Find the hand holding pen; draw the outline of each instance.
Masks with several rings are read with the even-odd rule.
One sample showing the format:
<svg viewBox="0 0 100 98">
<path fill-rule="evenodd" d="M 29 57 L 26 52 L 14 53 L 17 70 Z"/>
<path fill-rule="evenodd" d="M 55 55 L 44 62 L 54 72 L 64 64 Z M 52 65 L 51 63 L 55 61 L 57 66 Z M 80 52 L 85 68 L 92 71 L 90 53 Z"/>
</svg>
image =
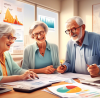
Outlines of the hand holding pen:
<svg viewBox="0 0 100 98">
<path fill-rule="evenodd" d="M 99 76 L 99 66 L 98 68 L 97 64 L 88 65 L 87 63 L 87 67 L 89 67 L 87 69 L 90 74 L 92 78 Z"/>
<path fill-rule="evenodd" d="M 60 64 L 62 65 L 58 66 L 57 71 L 57 72 L 62 73 L 64 73 L 65 72 L 67 68 L 66 65 L 64 65 L 62 64 L 63 62 L 61 59 Z"/>
</svg>

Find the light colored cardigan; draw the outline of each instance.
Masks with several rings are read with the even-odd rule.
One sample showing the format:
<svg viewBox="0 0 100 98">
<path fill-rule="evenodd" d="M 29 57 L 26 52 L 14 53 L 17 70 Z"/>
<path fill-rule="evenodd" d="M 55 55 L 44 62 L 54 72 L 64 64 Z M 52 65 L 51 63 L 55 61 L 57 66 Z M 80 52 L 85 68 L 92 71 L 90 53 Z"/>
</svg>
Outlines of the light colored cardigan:
<svg viewBox="0 0 100 98">
<path fill-rule="evenodd" d="M 23 61 L 22 68 L 27 69 L 34 69 L 35 67 L 35 53 L 37 49 L 37 46 L 36 41 L 34 44 L 30 45 L 25 48 L 24 53 Z M 59 58 L 58 48 L 57 45 L 53 44 L 51 44 L 47 42 L 47 43 L 49 47 L 51 52 L 51 56 L 53 64 L 53 67 L 56 68 L 60 65 Z M 48 58 L 49 58 L 49 57 L 48 56 Z M 45 62 L 45 61 L 44 60 L 44 62 Z"/>
<path fill-rule="evenodd" d="M 5 58 L 5 63 L 7 71 L 8 76 L 14 75 L 18 75 L 23 74 L 26 70 L 23 69 L 18 66 L 13 60 L 9 52 L 5 51 L 7 52 L 4 52 Z M 3 71 L 2 73 L 1 62 L 0 65 L 0 81 L 3 77 L 2 75 Z"/>
</svg>

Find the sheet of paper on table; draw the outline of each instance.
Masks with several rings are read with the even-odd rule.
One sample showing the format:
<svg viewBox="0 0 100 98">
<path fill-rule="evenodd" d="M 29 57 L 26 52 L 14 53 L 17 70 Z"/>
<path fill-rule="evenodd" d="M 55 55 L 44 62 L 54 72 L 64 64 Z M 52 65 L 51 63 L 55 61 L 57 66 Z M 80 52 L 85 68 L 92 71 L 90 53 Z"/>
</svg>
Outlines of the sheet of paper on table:
<svg viewBox="0 0 100 98">
<path fill-rule="evenodd" d="M 76 78 L 80 79 L 87 80 L 87 79 L 92 81 L 93 79 L 93 81 L 100 80 L 100 77 L 95 78 L 91 78 L 91 76 L 89 75 L 80 74 L 74 73 L 67 73 L 61 74 L 57 73 L 59 74 L 36 74 L 40 77 L 39 78 L 38 80 L 37 78 L 33 80 L 19 81 L 6 83 L 3 84 L 12 85 L 24 85 L 33 86 L 41 84 L 51 83 L 62 82 L 60 81 L 65 81 L 69 83 L 75 83 L 75 81 L 71 78 Z"/>
<path fill-rule="evenodd" d="M 39 78 L 38 80 L 37 78 L 33 80 L 29 80 L 19 81 L 13 82 L 3 83 L 3 84 L 15 86 L 16 85 L 23 85 L 33 87 L 41 85 L 50 83 L 54 83 L 58 82 L 65 81 L 69 83 L 74 83 L 76 82 L 72 79 L 70 78 L 66 78 L 59 75 L 61 74 L 38 74 Z"/>
<path fill-rule="evenodd" d="M 100 98 L 100 90 L 99 89 L 88 86 L 78 83 L 75 83 L 71 84 L 66 84 L 57 86 L 49 87 L 47 88 L 56 95 L 60 96 L 62 98 Z"/>
</svg>

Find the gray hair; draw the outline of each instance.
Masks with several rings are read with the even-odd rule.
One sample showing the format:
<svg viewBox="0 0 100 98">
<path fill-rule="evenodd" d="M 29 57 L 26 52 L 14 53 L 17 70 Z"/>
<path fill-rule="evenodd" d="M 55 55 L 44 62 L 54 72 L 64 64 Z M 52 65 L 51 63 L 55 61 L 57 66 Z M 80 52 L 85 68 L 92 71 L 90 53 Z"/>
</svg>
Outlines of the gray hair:
<svg viewBox="0 0 100 98">
<path fill-rule="evenodd" d="M 66 27 L 67 25 L 67 24 L 73 20 L 75 20 L 78 25 L 81 26 L 83 24 L 83 20 L 80 18 L 82 17 L 76 16 L 73 17 L 68 19 L 66 23 Z"/>
<path fill-rule="evenodd" d="M 42 26 L 47 34 L 48 30 L 48 27 L 44 22 L 40 21 L 34 21 L 34 22 L 31 26 L 29 30 L 29 34 L 31 35 L 34 29 L 38 26 Z"/>
<path fill-rule="evenodd" d="M 0 39 L 3 35 L 11 33 L 15 33 L 15 29 L 10 25 L 6 23 L 1 22 L 0 25 Z"/>
</svg>

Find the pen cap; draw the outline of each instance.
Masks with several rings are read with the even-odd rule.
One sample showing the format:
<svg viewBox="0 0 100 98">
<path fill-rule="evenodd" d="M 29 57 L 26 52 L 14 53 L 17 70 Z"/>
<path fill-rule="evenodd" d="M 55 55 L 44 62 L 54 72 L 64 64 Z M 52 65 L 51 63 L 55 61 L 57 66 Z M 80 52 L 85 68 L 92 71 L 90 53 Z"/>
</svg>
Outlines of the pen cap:
<svg viewBox="0 0 100 98">
<path fill-rule="evenodd" d="M 60 61 L 60 64 L 63 64 L 64 62 L 64 60 L 62 58 Z"/>
</svg>

